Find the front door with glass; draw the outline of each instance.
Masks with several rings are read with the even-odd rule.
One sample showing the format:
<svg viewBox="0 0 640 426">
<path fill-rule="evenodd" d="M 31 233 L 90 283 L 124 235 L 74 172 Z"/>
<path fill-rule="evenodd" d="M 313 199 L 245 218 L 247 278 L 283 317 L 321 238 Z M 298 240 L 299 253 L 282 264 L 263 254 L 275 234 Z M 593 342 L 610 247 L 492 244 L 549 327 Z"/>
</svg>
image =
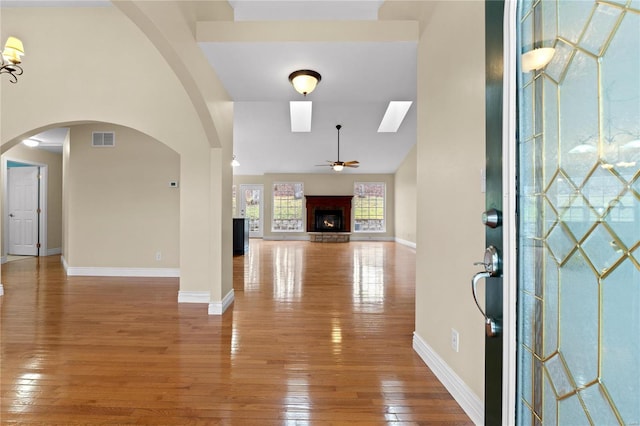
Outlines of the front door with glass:
<svg viewBox="0 0 640 426">
<path fill-rule="evenodd" d="M 518 10 L 519 54 L 541 47 L 554 47 L 555 52 L 549 64 L 518 74 L 519 141 L 519 231 L 517 423 L 523 425 L 588 425 L 640 424 L 640 2 L 627 0 L 597 1 L 542 0 L 521 3 Z"/>
</svg>

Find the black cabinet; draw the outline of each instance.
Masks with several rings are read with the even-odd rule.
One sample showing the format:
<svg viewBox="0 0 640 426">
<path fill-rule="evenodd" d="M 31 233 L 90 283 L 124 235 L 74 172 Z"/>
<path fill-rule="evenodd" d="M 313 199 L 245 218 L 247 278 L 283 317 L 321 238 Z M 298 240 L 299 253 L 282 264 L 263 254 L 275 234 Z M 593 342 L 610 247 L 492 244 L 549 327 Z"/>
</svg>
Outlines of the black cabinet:
<svg viewBox="0 0 640 426">
<path fill-rule="evenodd" d="M 243 255 L 248 251 L 249 247 L 249 220 L 245 218 L 233 218 L 233 255 Z"/>
</svg>

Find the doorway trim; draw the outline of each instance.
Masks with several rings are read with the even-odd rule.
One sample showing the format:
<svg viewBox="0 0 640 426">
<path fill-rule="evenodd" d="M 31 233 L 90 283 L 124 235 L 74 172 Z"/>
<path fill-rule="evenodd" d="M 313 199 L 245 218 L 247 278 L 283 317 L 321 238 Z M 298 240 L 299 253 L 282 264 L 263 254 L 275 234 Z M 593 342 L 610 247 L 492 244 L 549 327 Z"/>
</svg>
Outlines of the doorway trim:
<svg viewBox="0 0 640 426">
<path fill-rule="evenodd" d="M 32 166 L 39 167 L 40 182 L 39 183 L 39 205 L 41 211 L 39 215 L 39 230 L 38 243 L 40 243 L 39 256 L 44 256 L 57 253 L 49 253 L 47 242 L 47 216 L 48 208 L 47 204 L 48 184 L 48 166 L 45 164 L 17 158 L 3 156 L 1 167 L 2 167 L 3 191 L 3 214 L 7 212 L 8 206 L 8 162 L 12 161 L 25 164 Z M 8 221 L 3 217 L 2 225 L 3 241 L 5 251 L 8 251 L 9 243 Z M 2 253 L 1 263 L 6 263 L 6 257 L 7 253 Z"/>
<path fill-rule="evenodd" d="M 517 126 L 516 117 L 517 111 L 516 107 L 517 75 L 518 69 L 516 61 L 517 56 L 517 0 L 505 0 L 503 29 L 504 39 L 503 44 L 503 139 L 502 143 L 503 161 L 503 188 L 504 206 L 508 213 L 503 215 L 503 277 L 504 281 L 503 292 L 503 332 L 502 417 L 504 424 L 515 424 L 515 415 L 517 402 L 516 395 L 517 327 L 516 323 L 517 315 L 517 219 L 516 215 L 517 193 L 517 154 L 518 150 L 516 136 Z"/>
</svg>

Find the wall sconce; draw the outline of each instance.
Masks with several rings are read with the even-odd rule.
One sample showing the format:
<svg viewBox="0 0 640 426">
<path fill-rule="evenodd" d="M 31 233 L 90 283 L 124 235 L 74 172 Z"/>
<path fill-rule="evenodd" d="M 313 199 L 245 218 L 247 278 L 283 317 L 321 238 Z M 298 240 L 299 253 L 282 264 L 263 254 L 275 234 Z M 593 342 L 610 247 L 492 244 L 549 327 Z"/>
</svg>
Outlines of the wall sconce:
<svg viewBox="0 0 640 426">
<path fill-rule="evenodd" d="M 296 91 L 305 96 L 310 93 L 314 90 L 321 79 L 321 75 L 317 72 L 312 70 L 299 70 L 295 71 L 289 75 L 289 80 L 293 86 Z"/>
<path fill-rule="evenodd" d="M 240 166 L 240 164 L 238 160 L 237 160 L 235 155 L 234 154 L 232 158 L 231 165 L 232 167 L 236 167 Z"/>
<path fill-rule="evenodd" d="M 4 73 L 8 74 L 11 83 L 17 83 L 17 77 L 23 73 L 23 70 L 19 64 L 22 62 L 21 58 L 24 54 L 24 50 L 23 43 L 17 37 L 8 37 L 8 38 L 1 56 L 0 74 Z"/>
<path fill-rule="evenodd" d="M 548 47 L 546 48 L 537 48 L 522 54 L 521 61 L 521 67 L 523 72 L 528 72 L 540 69 L 545 67 L 551 60 L 555 52 L 555 48 Z"/>
</svg>

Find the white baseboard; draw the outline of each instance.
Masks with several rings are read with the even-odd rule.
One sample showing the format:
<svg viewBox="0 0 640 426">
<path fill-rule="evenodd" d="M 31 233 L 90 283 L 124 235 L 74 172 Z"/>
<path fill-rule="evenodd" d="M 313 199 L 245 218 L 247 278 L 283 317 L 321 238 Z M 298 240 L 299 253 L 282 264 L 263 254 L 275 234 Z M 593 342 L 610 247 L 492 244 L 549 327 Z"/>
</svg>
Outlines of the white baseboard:
<svg viewBox="0 0 640 426">
<path fill-rule="evenodd" d="M 58 255 L 62 254 L 62 249 L 60 248 L 52 248 L 46 250 L 46 256 Z"/>
<path fill-rule="evenodd" d="M 279 234 L 281 235 L 272 235 L 267 237 L 263 237 L 263 240 L 268 241 L 308 241 L 310 238 L 306 235 L 283 235 Z"/>
<path fill-rule="evenodd" d="M 369 234 L 361 235 L 363 234 L 353 233 L 352 231 L 350 238 L 351 241 L 377 241 L 390 242 L 394 241 L 394 237 L 381 236 L 377 236 Z"/>
<path fill-rule="evenodd" d="M 4 289 L 2 284 L 0 284 L 0 296 L 3 296 L 4 294 Z"/>
<path fill-rule="evenodd" d="M 395 238 L 395 242 L 402 245 L 407 246 L 411 248 L 416 249 L 416 243 L 398 238 Z"/>
<path fill-rule="evenodd" d="M 232 288 L 224 297 L 221 302 L 215 302 L 209 303 L 208 312 L 209 315 L 222 315 L 228 308 L 233 302 L 235 298 L 234 291 Z"/>
<path fill-rule="evenodd" d="M 64 256 L 63 254 L 60 259 L 63 266 L 64 271 L 65 269 L 65 273 L 67 272 L 68 268 L 68 264 Z"/>
<path fill-rule="evenodd" d="M 178 296 L 178 303 L 210 303 L 210 293 L 206 291 L 179 291 Z"/>
<path fill-rule="evenodd" d="M 7 262 L 7 256 L 4 256 L 0 257 L 0 264 L 3 264 Z"/>
<path fill-rule="evenodd" d="M 118 267 L 69 267 L 68 264 L 65 268 L 68 276 L 96 276 L 119 277 L 161 277 L 176 278 L 180 276 L 180 271 L 176 268 L 140 268 Z"/>
<path fill-rule="evenodd" d="M 418 335 L 414 331 L 413 348 L 454 398 L 465 412 L 476 425 L 484 425 L 484 403 L 433 349 Z"/>
</svg>

